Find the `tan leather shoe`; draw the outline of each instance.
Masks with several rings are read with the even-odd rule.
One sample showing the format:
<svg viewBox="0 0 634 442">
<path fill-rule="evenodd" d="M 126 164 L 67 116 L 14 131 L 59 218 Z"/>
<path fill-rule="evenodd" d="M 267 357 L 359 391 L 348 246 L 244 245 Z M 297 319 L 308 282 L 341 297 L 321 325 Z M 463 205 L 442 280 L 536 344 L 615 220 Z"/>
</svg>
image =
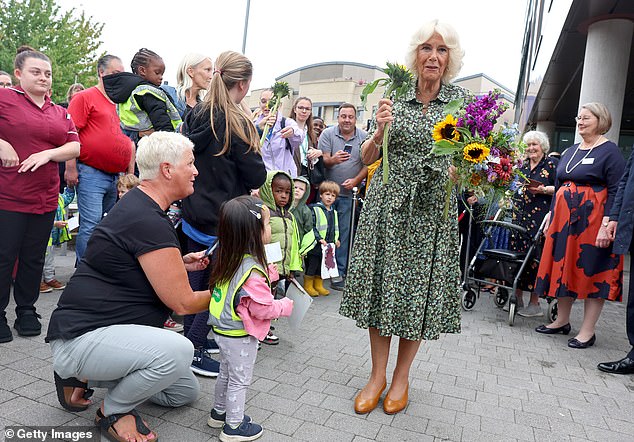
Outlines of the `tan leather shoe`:
<svg viewBox="0 0 634 442">
<path fill-rule="evenodd" d="M 385 381 L 383 385 L 379 391 L 376 396 L 369 398 L 362 397 L 362 391 L 357 395 L 355 399 L 354 406 L 355 413 L 360 414 L 364 414 L 368 413 L 377 407 L 379 400 L 381 395 L 385 389 L 387 385 Z"/>
<path fill-rule="evenodd" d="M 385 399 L 383 403 L 383 408 L 385 413 L 390 415 L 395 414 L 403 410 L 407 406 L 408 402 L 408 394 L 409 384 L 408 384 L 402 397 L 397 399 L 390 397 L 391 389 L 388 392 Z"/>
</svg>

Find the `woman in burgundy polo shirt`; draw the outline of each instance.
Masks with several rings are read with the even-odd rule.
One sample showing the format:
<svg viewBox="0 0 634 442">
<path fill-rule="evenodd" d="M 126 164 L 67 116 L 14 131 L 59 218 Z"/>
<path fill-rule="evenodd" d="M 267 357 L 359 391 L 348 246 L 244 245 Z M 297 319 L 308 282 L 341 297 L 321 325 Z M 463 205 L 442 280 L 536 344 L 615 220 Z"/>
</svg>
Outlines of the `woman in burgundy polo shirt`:
<svg viewBox="0 0 634 442">
<path fill-rule="evenodd" d="M 47 94 L 52 84 L 51 62 L 47 56 L 23 45 L 18 50 L 14 63 L 14 74 L 20 83 L 17 87 L 0 89 L 0 224 L 2 228 L 3 240 L 0 249 L 0 343 L 11 341 L 13 337 L 6 318 L 5 311 L 9 301 L 12 272 L 16 259 L 19 259 L 14 286 L 14 297 L 16 304 L 16 319 L 14 327 L 21 336 L 35 336 L 40 334 L 41 326 L 34 305 L 39 295 L 39 284 L 43 268 L 45 251 L 52 226 L 57 205 L 59 184 L 58 163 L 78 156 L 80 148 L 78 136 L 74 125 L 65 109 L 52 103 Z"/>
</svg>

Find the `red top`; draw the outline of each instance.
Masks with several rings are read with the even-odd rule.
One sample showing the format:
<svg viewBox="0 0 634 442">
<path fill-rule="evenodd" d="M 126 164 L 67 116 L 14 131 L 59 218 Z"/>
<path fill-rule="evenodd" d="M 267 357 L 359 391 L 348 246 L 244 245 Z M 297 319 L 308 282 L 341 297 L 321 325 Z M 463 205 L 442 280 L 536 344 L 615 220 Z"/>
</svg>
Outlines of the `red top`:
<svg viewBox="0 0 634 442">
<path fill-rule="evenodd" d="M 16 152 L 21 163 L 33 153 L 56 148 L 73 141 L 79 142 L 79 138 L 72 120 L 64 107 L 53 104 L 47 96 L 41 109 L 20 87 L 0 89 L 0 139 L 9 142 Z M 0 210 L 4 210 L 23 213 L 42 214 L 56 210 L 58 205 L 59 177 L 58 162 L 51 161 L 32 172 L 17 173 L 19 166 L 11 167 L 0 167 Z"/>
<path fill-rule="evenodd" d="M 132 141 L 124 135 L 120 127 L 120 121 L 116 111 L 115 104 L 109 101 L 97 87 L 92 87 L 74 95 L 69 105 L 68 110 L 78 130 L 81 143 L 80 161 L 90 166 L 108 173 L 117 173 L 126 171 L 131 159 L 132 151 Z"/>
</svg>

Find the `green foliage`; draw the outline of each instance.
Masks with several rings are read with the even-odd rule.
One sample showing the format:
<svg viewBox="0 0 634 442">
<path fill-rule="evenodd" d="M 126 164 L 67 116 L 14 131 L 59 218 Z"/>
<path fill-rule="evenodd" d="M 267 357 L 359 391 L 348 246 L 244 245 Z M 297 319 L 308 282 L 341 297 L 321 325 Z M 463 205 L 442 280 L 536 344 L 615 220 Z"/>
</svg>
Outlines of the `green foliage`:
<svg viewBox="0 0 634 442">
<path fill-rule="evenodd" d="M 464 104 L 464 99 L 462 98 L 458 98 L 460 99 L 455 99 L 450 101 L 444 108 L 444 115 L 448 115 L 449 114 L 454 116 L 458 114 L 459 111 L 463 108 Z"/>
<path fill-rule="evenodd" d="M 291 92 L 290 88 L 287 82 L 281 82 L 277 81 L 272 88 L 273 92 L 273 97 L 268 101 L 267 108 L 270 110 L 271 114 L 276 114 L 279 106 L 282 100 L 283 99 L 290 96 Z M 273 129 L 266 123 L 260 140 L 261 147 L 265 142 L 270 130 Z"/>
<path fill-rule="evenodd" d="M 435 142 L 432 148 L 432 153 L 439 155 L 446 155 L 453 154 L 463 148 L 463 143 L 456 142 L 452 142 L 448 140 L 440 140 Z"/>
<path fill-rule="evenodd" d="M 68 11 L 61 11 L 55 0 L 0 0 L 0 9 L 3 13 L 0 17 L 0 69 L 12 73 L 16 49 L 22 45 L 27 45 L 43 52 L 51 59 L 53 71 L 53 102 L 65 101 L 66 92 L 71 84 L 79 82 L 88 87 L 97 83 L 96 68 L 96 61 L 102 54 L 98 52 L 102 43 L 100 39 L 104 24 L 95 21 L 73 8 Z"/>
</svg>

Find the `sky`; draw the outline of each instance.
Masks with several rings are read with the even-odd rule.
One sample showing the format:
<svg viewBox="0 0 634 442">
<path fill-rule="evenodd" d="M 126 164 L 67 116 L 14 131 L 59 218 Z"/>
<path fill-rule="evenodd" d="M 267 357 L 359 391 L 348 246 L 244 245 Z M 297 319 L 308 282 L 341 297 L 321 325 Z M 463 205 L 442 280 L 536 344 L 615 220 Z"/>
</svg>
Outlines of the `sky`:
<svg viewBox="0 0 634 442">
<path fill-rule="evenodd" d="M 386 61 L 403 61 L 411 35 L 427 21 L 437 18 L 454 26 L 460 36 L 465 55 L 464 65 L 458 77 L 481 73 L 486 74 L 514 92 L 518 81 L 527 0 L 391 0 L 385 3 L 374 0 L 319 0 L 315 1 L 293 0 L 251 0 L 245 55 L 253 62 L 254 70 L 251 90 L 271 86 L 275 78 L 297 68 L 316 63 L 332 61 L 358 62 L 383 67 Z M 154 0 L 57 0 L 64 11 L 74 7 L 104 25 L 101 50 L 121 57 L 127 69 L 135 52 L 143 47 L 153 50 L 164 59 L 166 66 L 164 80 L 175 86 L 177 66 L 187 52 L 197 52 L 214 58 L 226 49 L 241 52 L 247 0 L 182 0 L 176 1 Z"/>
</svg>

